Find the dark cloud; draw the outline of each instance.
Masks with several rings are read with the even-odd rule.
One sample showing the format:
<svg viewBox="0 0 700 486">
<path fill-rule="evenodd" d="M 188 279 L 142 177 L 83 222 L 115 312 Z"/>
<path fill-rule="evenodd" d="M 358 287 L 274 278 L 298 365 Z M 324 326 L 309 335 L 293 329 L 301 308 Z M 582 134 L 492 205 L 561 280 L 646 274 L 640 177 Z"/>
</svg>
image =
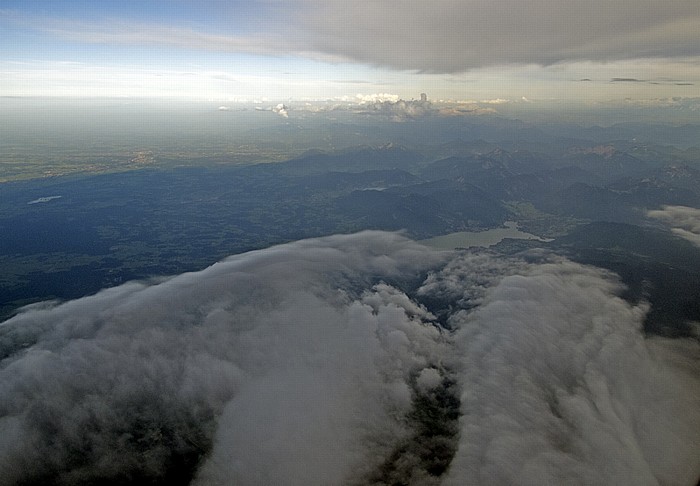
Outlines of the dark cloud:
<svg viewBox="0 0 700 486">
<path fill-rule="evenodd" d="M 293 26 L 300 27 L 292 39 L 301 47 L 366 63 L 401 69 L 435 72 L 458 72 L 486 66 L 509 64 L 549 64 L 572 61 L 607 61 L 648 57 L 694 56 L 700 54 L 700 13 L 694 0 L 663 2 L 648 0 L 592 1 L 507 0 L 495 2 L 488 0 L 450 0 L 435 2 L 411 0 L 398 3 L 390 0 L 383 0 L 360 4 L 340 1 L 306 0 L 294 4 L 289 13 Z"/>
<path fill-rule="evenodd" d="M 669 2 L 650 0 L 589 0 L 584 2 L 577 0 L 442 0 L 438 2 L 381 0 L 360 3 L 337 0 L 292 0 L 284 2 L 274 1 L 256 2 L 245 17 L 248 27 L 245 32 L 216 33 L 159 24 L 139 24 L 129 20 L 110 21 L 99 24 L 62 19 L 38 18 L 28 20 L 11 11 L 3 13 L 8 20 L 40 29 L 78 42 L 136 45 L 162 45 L 180 48 L 273 55 L 290 54 L 331 62 L 351 61 L 403 70 L 426 72 L 455 73 L 483 67 L 516 64 L 552 65 L 556 63 L 582 61 L 607 62 L 626 59 L 691 57 L 700 55 L 700 13 L 696 0 L 676 0 Z M 207 2 L 205 15 L 242 20 L 239 3 Z"/>
<path fill-rule="evenodd" d="M 661 79 L 649 80 L 633 78 L 615 77 L 610 80 L 610 82 L 615 83 L 645 83 L 653 85 L 665 85 L 688 86 L 692 86 L 694 83 L 685 82 L 681 82 L 665 79 Z"/>
<path fill-rule="evenodd" d="M 535 250 L 518 258 L 501 258 L 489 253 L 439 254 L 395 234 L 369 232 L 303 241 L 232 257 L 201 271 L 149 283 L 131 283 L 68 303 L 33 305 L 0 326 L 0 484 L 80 484 L 156 480 L 170 484 L 282 484 L 293 485 L 360 484 L 605 484 L 694 484 L 700 472 L 700 392 L 697 341 L 644 340 L 640 330 L 647 307 L 631 305 L 617 297 L 622 288 L 613 275 Z"/>
</svg>

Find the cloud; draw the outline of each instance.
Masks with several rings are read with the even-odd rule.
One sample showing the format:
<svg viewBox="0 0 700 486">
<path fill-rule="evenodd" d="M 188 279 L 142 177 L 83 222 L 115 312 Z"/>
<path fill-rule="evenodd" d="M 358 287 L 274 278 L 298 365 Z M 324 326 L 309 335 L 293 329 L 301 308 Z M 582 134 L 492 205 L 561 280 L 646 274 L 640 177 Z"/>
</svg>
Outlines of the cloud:
<svg viewBox="0 0 700 486">
<path fill-rule="evenodd" d="M 278 103 L 277 105 L 270 107 L 255 106 L 255 111 L 271 111 L 274 113 L 279 115 L 284 118 L 288 118 L 288 113 L 289 107 L 283 103 Z"/>
<path fill-rule="evenodd" d="M 569 0 L 554 2 L 543 0 L 504 0 L 496 2 L 486 0 L 444 1 L 437 4 L 414 0 L 401 2 L 400 8 L 391 0 L 372 2 L 371 11 L 349 2 L 308 0 L 293 6 L 294 25 L 302 27 L 296 35 L 315 50 L 367 63 L 401 69 L 435 72 L 458 72 L 481 67 L 510 64 L 549 64 L 585 60 L 603 62 L 625 59 L 660 57 L 698 56 L 700 14 L 694 0 L 663 3 L 651 1 L 616 3 L 599 0 L 584 2 Z"/>
<path fill-rule="evenodd" d="M 646 306 L 634 307 L 616 296 L 622 289 L 614 277 L 600 270 L 556 259 L 547 263 L 519 264 L 517 271 L 486 290 L 482 304 L 472 312 L 458 312 L 451 317 L 450 326 L 457 329 L 456 337 L 458 381 L 461 387 L 460 443 L 444 485 L 462 484 L 467 476 L 473 484 L 694 484 L 700 472 L 698 429 L 700 421 L 696 360 L 689 371 L 662 359 L 670 341 L 645 340 L 640 332 Z M 698 357 L 698 344 L 693 342 L 690 362 Z M 672 417 L 686 417 L 676 423 Z"/>
<path fill-rule="evenodd" d="M 15 484 L 22 481 L 75 483 L 105 480 L 161 479 L 180 464 L 194 464 L 213 446 L 212 454 L 200 471 L 199 484 L 210 484 L 218 478 L 236 479 L 243 484 L 327 484 L 374 466 L 408 430 L 402 418 L 411 406 L 410 374 L 437 365 L 443 350 L 442 337 L 425 310 L 388 285 L 375 285 L 382 278 L 404 277 L 438 262 L 440 256 L 394 234 L 364 233 L 353 236 L 309 240 L 230 258 L 203 271 L 183 275 L 154 284 L 132 283 L 64 304 L 32 307 L 0 326 L 0 454 L 1 484 Z"/>
<path fill-rule="evenodd" d="M 667 97 L 665 98 L 639 99 L 626 99 L 622 102 L 628 106 L 633 106 L 643 108 L 672 108 L 677 112 L 683 110 L 692 111 L 696 111 L 700 110 L 700 98 L 676 97 Z"/>
<path fill-rule="evenodd" d="M 458 102 L 443 103 L 439 109 L 439 113 L 444 116 L 482 115 L 489 115 L 499 113 L 493 107 L 484 107 L 477 102 L 473 101 L 456 101 Z"/>
<path fill-rule="evenodd" d="M 368 9 L 355 3 L 336 0 L 297 0 L 266 3 L 267 8 L 250 9 L 246 18 L 246 28 L 231 32 L 212 33 L 185 27 L 156 24 L 144 24 L 116 19 L 98 24 L 61 19 L 41 18 L 28 19 L 11 11 L 4 11 L 3 17 L 12 22 L 31 26 L 77 42 L 131 45 L 157 45 L 188 49 L 273 55 L 294 55 L 330 62 L 350 61 L 402 70 L 426 72 L 455 73 L 484 67 L 508 65 L 550 65 L 565 62 L 591 61 L 607 63 L 615 60 L 697 57 L 700 43 L 700 14 L 695 0 L 680 0 L 668 3 L 649 0 L 622 3 L 599 0 L 586 1 L 510 0 L 452 0 L 430 3 L 419 0 L 407 0 L 399 4 L 391 0 L 375 0 Z M 218 17 L 230 16 L 232 25 L 237 25 L 240 20 L 235 9 L 228 9 L 220 4 L 215 6 Z"/>
<path fill-rule="evenodd" d="M 356 97 L 359 103 L 373 104 L 378 103 L 384 103 L 388 102 L 393 103 L 399 102 L 400 98 L 398 95 L 386 93 L 376 93 L 367 95 L 363 94 L 357 94 Z"/>
<path fill-rule="evenodd" d="M 278 28 L 267 31 L 250 32 L 245 35 L 221 33 L 213 33 L 188 27 L 154 23 L 150 23 L 114 18 L 98 21 L 86 21 L 54 17 L 26 15 L 9 10 L 0 10 L 0 20 L 5 20 L 15 24 L 36 29 L 73 42 L 92 44 L 138 46 L 162 46 L 180 49 L 219 52 L 242 53 L 271 56 L 286 55 L 293 55 L 326 62 L 346 62 L 346 58 L 310 49 L 302 42 L 290 42 Z M 281 27 L 280 22 L 269 19 L 260 19 L 260 24 Z"/>
<path fill-rule="evenodd" d="M 288 118 L 288 108 L 285 104 L 281 103 L 280 103 L 273 107 L 272 110 L 273 112 L 285 118 Z"/>
<path fill-rule="evenodd" d="M 357 106 L 351 108 L 354 112 L 366 114 L 387 116 L 395 121 L 404 121 L 408 119 L 412 119 L 439 113 L 432 106 L 431 102 L 427 100 L 403 100 L 397 95 L 385 93 L 367 95 L 359 94 L 355 96 L 358 102 Z"/>
<path fill-rule="evenodd" d="M 194 484 L 415 484 L 628 484 L 694 484 L 700 474 L 700 392 L 697 341 L 645 340 L 640 331 L 646 305 L 632 306 L 617 297 L 622 288 L 613 275 L 535 250 L 519 257 L 503 258 L 487 251 L 460 254 L 438 253 L 392 233 L 367 232 L 302 241 L 231 257 L 204 270 L 148 283 L 129 283 L 73 302 L 32 305 L 0 326 L 0 460 L 4 484 L 55 482 L 71 484 L 104 481 L 171 481 L 192 478 Z"/>
<path fill-rule="evenodd" d="M 652 210 L 647 213 L 649 217 L 655 218 L 660 220 L 672 228 L 672 232 L 700 247 L 700 209 L 682 206 L 672 206 L 664 205 L 661 210 Z"/>
<path fill-rule="evenodd" d="M 451 114 L 442 109 L 436 109 L 428 99 L 410 100 L 404 100 L 399 95 L 387 93 L 373 93 L 371 94 L 358 94 L 353 97 L 345 96 L 319 101 L 307 102 L 303 105 L 295 108 L 295 110 L 318 113 L 319 112 L 347 111 L 357 114 L 382 116 L 394 121 L 400 122 L 439 114 Z"/>
<path fill-rule="evenodd" d="M 487 104 L 497 104 L 495 105 L 502 104 L 511 103 L 511 100 L 499 98 L 495 98 L 497 99 L 492 99 L 482 100 L 478 103 Z"/>
<path fill-rule="evenodd" d="M 695 83 L 665 79 L 667 78 L 649 80 L 633 78 L 625 78 L 615 77 L 610 80 L 610 82 L 615 83 L 623 82 L 624 83 L 645 83 L 655 85 L 663 85 L 686 86 L 693 86 Z"/>
</svg>

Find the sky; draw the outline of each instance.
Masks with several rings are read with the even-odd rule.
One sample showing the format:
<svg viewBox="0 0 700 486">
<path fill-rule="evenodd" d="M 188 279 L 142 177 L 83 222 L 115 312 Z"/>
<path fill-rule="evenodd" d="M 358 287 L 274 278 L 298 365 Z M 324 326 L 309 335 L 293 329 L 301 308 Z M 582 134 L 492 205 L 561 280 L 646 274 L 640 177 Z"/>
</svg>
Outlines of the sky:
<svg viewBox="0 0 700 486">
<path fill-rule="evenodd" d="M 592 102 L 629 99 L 648 100 L 697 97 L 700 92 L 700 8 L 696 0 L 556 0 L 370 0 L 359 2 L 328 0 L 105 0 L 5 0 L 0 3 L 0 96 L 172 98 L 230 101 L 354 99 L 357 95 L 392 94 L 408 100 L 426 92 L 432 100 L 562 100 Z"/>
</svg>

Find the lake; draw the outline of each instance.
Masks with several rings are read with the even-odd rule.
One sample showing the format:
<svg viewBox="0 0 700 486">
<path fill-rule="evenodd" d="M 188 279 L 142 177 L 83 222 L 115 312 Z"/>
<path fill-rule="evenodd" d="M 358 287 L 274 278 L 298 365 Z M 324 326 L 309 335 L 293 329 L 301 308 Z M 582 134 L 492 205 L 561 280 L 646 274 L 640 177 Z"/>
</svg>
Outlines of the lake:
<svg viewBox="0 0 700 486">
<path fill-rule="evenodd" d="M 510 221 L 504 224 L 505 228 L 499 228 L 478 232 L 458 232 L 422 240 L 421 243 L 433 248 L 441 250 L 451 250 L 456 248 L 483 247 L 488 247 L 496 244 L 506 238 L 523 239 L 529 239 L 546 242 L 551 240 L 541 238 L 535 235 L 528 233 L 519 230 L 516 222 Z"/>
</svg>

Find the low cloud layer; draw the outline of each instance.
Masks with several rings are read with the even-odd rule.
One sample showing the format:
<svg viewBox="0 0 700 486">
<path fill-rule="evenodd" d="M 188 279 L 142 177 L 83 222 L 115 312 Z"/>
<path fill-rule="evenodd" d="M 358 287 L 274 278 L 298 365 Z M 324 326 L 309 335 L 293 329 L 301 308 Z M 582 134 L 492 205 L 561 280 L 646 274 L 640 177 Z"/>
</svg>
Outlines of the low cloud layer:
<svg viewBox="0 0 700 486">
<path fill-rule="evenodd" d="M 700 209 L 683 206 L 672 206 L 664 205 L 661 210 L 653 210 L 648 212 L 648 216 L 659 220 L 670 226 L 675 234 L 689 241 L 700 247 Z"/>
<path fill-rule="evenodd" d="M 163 479 L 180 464 L 197 464 L 214 445 L 199 474 L 198 484 L 216 484 L 224 478 L 245 484 L 330 484 L 360 471 L 369 472 L 407 431 L 403 418 L 411 408 L 410 375 L 434 366 L 443 350 L 443 338 L 428 312 L 389 285 L 378 285 L 381 279 L 406 278 L 437 263 L 440 257 L 394 234 L 364 233 L 360 235 L 305 241 L 230 258 L 201 272 L 186 274 L 152 285 L 132 283 L 58 306 L 33 307 L 1 325 L 0 346 L 3 358 L 0 379 L 0 484 L 54 482 L 72 484 L 94 480 Z"/>
<path fill-rule="evenodd" d="M 34 305 L 0 326 L 0 485 L 150 480 L 171 484 L 287 484 L 292 485 L 433 484 L 694 484 L 700 474 L 700 391 L 697 341 L 644 340 L 640 331 L 646 308 L 619 299 L 620 283 L 609 273 L 536 252 L 507 260 L 485 252 L 459 255 L 435 252 L 393 233 L 367 232 L 307 240 L 229 258 L 205 270 L 149 283 L 130 283 L 71 303 Z"/>
<path fill-rule="evenodd" d="M 694 484 L 700 473 L 698 427 L 700 423 L 698 381 L 685 369 L 676 369 L 658 358 L 666 354 L 668 342 L 645 341 L 640 331 L 646 306 L 634 307 L 616 296 L 622 290 L 617 280 L 603 271 L 564 261 L 522 265 L 517 274 L 508 276 L 486 292 L 483 302 L 474 312 L 459 312 L 450 317 L 450 327 L 455 328 L 456 363 L 461 389 L 460 444 L 444 485 L 459 485 L 468 477 L 475 484 L 517 484 L 524 485 L 555 484 Z M 695 342 L 688 363 L 697 370 L 697 346 Z M 676 423 L 672 417 L 685 417 Z"/>
</svg>

